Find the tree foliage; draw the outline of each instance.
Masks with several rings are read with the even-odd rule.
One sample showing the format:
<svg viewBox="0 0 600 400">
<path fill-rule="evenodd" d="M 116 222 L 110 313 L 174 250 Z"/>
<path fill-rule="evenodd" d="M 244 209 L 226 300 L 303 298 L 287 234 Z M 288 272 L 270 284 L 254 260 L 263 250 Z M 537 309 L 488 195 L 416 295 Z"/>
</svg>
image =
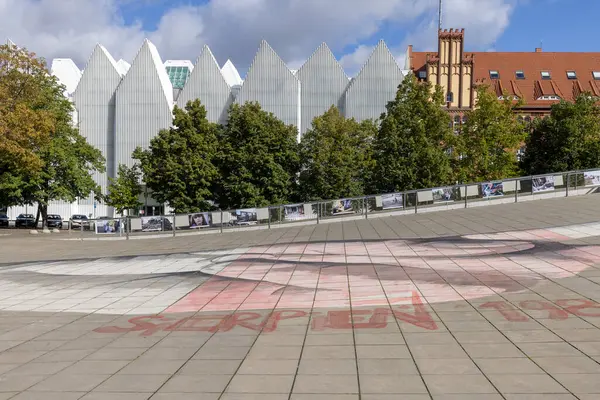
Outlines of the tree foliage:
<svg viewBox="0 0 600 400">
<path fill-rule="evenodd" d="M 413 75 L 407 75 L 397 92 L 395 99 L 387 104 L 386 111 L 382 115 L 379 129 L 373 143 L 373 156 L 375 163 L 373 171 L 373 192 L 391 192 L 433 187 L 447 183 L 451 178 L 451 167 L 448 152 L 453 142 L 453 135 L 449 116 L 442 108 L 444 97 L 440 87 L 433 89 L 429 83 L 419 83 Z"/>
<path fill-rule="evenodd" d="M 44 60 L 27 51 L 12 44 L 0 45 L 0 166 L 2 171 L 9 171 L 13 174 L 25 171 L 39 171 L 42 167 L 43 163 L 36 150 L 45 145 L 49 142 L 51 133 L 55 130 L 56 122 L 54 112 L 55 100 L 61 89 L 57 82 L 56 78 L 48 74 Z"/>
<path fill-rule="evenodd" d="M 42 217 L 45 227 L 48 206 L 51 201 L 59 200 L 72 202 L 79 198 L 92 196 L 98 199 L 102 196 L 99 186 L 94 182 L 92 175 L 95 171 L 104 172 L 104 159 L 99 151 L 89 144 L 72 124 L 73 105 L 63 94 L 64 87 L 46 71 L 43 60 L 37 59 L 30 53 L 12 46 L 4 46 L 0 52 L 4 52 L 5 62 L 0 64 L 2 71 L 1 82 L 3 99 L 0 112 L 0 122 L 2 137 L 0 148 L 2 168 L 0 172 L 0 202 L 8 206 L 38 203 L 38 217 Z M 4 81 L 15 78 L 13 82 Z M 25 120 L 29 116 L 31 121 Z"/>
<path fill-rule="evenodd" d="M 243 105 L 234 104 L 230 107 L 228 121 L 221 131 L 220 138 L 219 166 L 221 177 L 218 187 L 217 199 L 223 209 L 262 206 L 284 203 L 290 200 L 294 192 L 299 163 L 297 137 L 297 128 L 291 125 L 286 125 L 272 114 L 262 110 L 259 104 L 250 102 Z"/>
<path fill-rule="evenodd" d="M 577 98 L 575 102 L 562 101 L 552 106 L 550 115 L 546 118 L 534 120 L 532 131 L 526 143 L 526 149 L 522 164 L 525 171 L 531 175 L 580 169 L 595 168 L 600 167 L 600 108 L 597 104 L 597 100 L 588 93 L 584 93 Z"/>
<path fill-rule="evenodd" d="M 118 168 L 118 173 L 116 178 L 109 178 L 108 193 L 104 199 L 107 206 L 114 207 L 119 214 L 123 214 L 125 210 L 130 210 L 139 208 L 144 204 L 139 201 L 139 197 L 142 192 L 142 186 L 140 182 L 141 178 L 141 172 L 138 163 L 129 168 L 121 163 Z"/>
<path fill-rule="evenodd" d="M 467 120 L 460 130 L 453 153 L 456 156 L 462 156 L 457 161 L 458 166 L 457 173 L 458 180 L 465 182 L 487 181 L 501 179 L 518 175 L 519 167 L 516 156 L 526 137 L 525 125 L 518 121 L 516 111 L 523 104 L 522 100 L 516 101 L 506 94 L 503 100 L 498 100 L 497 95 L 486 86 L 482 86 L 477 89 L 477 101 L 476 108 L 466 113 Z"/>
<path fill-rule="evenodd" d="M 313 120 L 312 128 L 303 135 L 300 147 L 301 171 L 299 177 L 299 193 L 302 200 L 319 200 L 358 196 L 365 194 L 365 187 L 372 167 L 371 144 L 377 128 L 372 121 L 357 122 L 353 119 L 346 119 L 337 108 L 332 106 L 327 112 Z"/>
<path fill-rule="evenodd" d="M 211 206 L 209 200 L 213 198 L 212 188 L 219 174 L 214 162 L 217 151 L 217 136 L 218 126 L 208 121 L 206 117 L 206 109 L 198 100 L 188 102 L 184 110 L 175 106 L 174 113 L 173 126 L 169 129 L 160 131 L 156 137 L 151 140 L 149 149 L 145 150 L 138 148 L 134 151 L 133 157 L 139 161 L 146 185 L 152 191 L 152 195 L 159 203 L 167 203 L 178 213 L 209 210 Z"/>
</svg>

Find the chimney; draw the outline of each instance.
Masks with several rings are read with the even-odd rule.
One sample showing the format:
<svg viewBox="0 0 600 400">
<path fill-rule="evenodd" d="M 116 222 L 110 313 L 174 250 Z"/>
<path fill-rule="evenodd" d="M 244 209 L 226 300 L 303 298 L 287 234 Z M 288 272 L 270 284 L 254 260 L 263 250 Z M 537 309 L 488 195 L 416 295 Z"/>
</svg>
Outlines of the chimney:
<svg viewBox="0 0 600 400">
<path fill-rule="evenodd" d="M 542 48 L 540 47 L 536 47 L 535 50 L 536 53 L 540 53 L 542 52 Z"/>
</svg>

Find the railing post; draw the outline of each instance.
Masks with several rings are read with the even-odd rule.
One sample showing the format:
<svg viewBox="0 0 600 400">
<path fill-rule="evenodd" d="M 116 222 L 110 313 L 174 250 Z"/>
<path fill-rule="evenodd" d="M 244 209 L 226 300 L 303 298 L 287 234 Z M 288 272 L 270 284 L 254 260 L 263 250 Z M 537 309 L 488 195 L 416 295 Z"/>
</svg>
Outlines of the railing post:
<svg viewBox="0 0 600 400">
<path fill-rule="evenodd" d="M 566 196 L 564 197 L 568 197 L 569 195 L 570 178 L 570 173 L 568 172 L 566 176 L 566 182 L 567 180 L 566 189 Z"/>
<path fill-rule="evenodd" d="M 418 212 L 418 200 L 419 202 L 418 195 L 418 191 L 415 191 L 415 214 L 419 213 Z"/>
<path fill-rule="evenodd" d="M 176 215 L 177 214 L 173 213 L 173 217 L 172 230 L 172 236 L 175 237 L 176 235 Z"/>
<path fill-rule="evenodd" d="M 320 222 L 320 202 L 318 202 L 317 205 L 317 224 L 321 223 Z"/>
</svg>

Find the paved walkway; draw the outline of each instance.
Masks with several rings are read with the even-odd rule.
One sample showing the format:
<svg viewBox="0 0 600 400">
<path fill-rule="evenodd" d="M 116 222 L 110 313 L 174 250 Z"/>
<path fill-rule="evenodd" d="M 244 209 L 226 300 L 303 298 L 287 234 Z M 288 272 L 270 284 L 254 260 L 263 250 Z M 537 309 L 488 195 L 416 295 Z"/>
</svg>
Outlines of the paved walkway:
<svg viewBox="0 0 600 400">
<path fill-rule="evenodd" d="M 0 374 L 0 399 L 333 399 L 600 399 L 600 213 L 595 195 L 391 218 L 218 235 L 113 242 L 97 241 L 75 242 L 16 234 L 0 237 Z"/>
</svg>

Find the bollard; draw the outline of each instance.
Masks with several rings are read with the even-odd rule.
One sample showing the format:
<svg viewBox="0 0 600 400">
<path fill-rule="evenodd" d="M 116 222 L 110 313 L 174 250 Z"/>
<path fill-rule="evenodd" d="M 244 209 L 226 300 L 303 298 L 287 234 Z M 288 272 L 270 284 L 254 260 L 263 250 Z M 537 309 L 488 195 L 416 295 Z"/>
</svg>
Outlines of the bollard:
<svg viewBox="0 0 600 400">
<path fill-rule="evenodd" d="M 126 236 L 126 240 L 129 240 L 130 232 L 130 227 L 131 221 L 129 216 L 127 216 L 126 219 L 126 224 L 125 228 Z"/>
<path fill-rule="evenodd" d="M 221 214 L 220 219 L 221 222 L 220 227 L 220 233 L 223 233 L 223 223 L 224 225 L 223 218 L 223 212 L 221 209 L 220 216 Z"/>
<path fill-rule="evenodd" d="M 518 193 L 519 185 L 519 181 L 517 178 L 515 181 L 515 203 L 519 202 L 518 201 Z"/>
<path fill-rule="evenodd" d="M 176 214 L 173 214 L 172 232 L 172 236 L 175 237 L 176 235 Z"/>
<path fill-rule="evenodd" d="M 320 222 L 320 203 L 317 203 L 317 224 L 321 223 Z"/>
<path fill-rule="evenodd" d="M 468 208 L 468 185 L 464 185 L 465 187 L 465 208 Z"/>
<path fill-rule="evenodd" d="M 365 215 L 365 219 L 368 219 L 368 203 L 366 198 L 363 198 L 363 204 Z"/>
<path fill-rule="evenodd" d="M 268 207 L 268 229 L 271 229 L 271 218 L 270 213 L 271 209 L 272 208 Z"/>
<path fill-rule="evenodd" d="M 567 182 L 566 187 L 566 193 L 565 197 L 568 197 L 569 195 L 570 178 L 570 173 L 567 173 L 566 182 Z"/>
</svg>

